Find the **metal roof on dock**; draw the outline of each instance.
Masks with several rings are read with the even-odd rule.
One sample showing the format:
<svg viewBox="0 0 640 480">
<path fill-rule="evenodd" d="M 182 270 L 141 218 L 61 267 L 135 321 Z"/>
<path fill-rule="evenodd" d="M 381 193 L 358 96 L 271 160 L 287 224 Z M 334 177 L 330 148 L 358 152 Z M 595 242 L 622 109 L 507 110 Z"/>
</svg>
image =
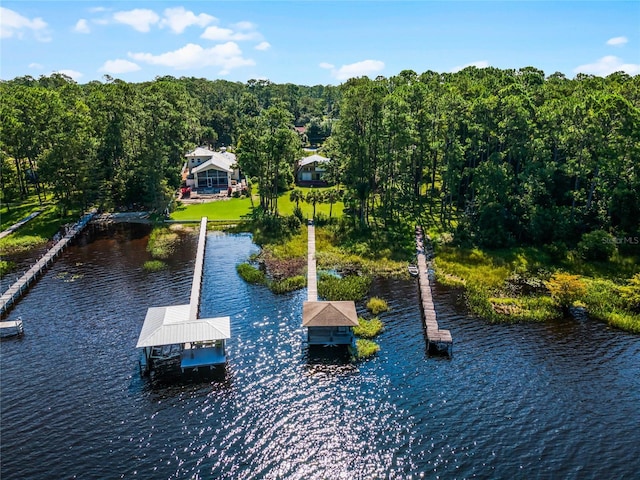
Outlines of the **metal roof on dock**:
<svg viewBox="0 0 640 480">
<path fill-rule="evenodd" d="M 225 340 L 230 338 L 230 317 L 224 317 L 190 320 L 189 316 L 191 304 L 149 308 L 136 346 L 138 348 L 178 344 L 192 342 L 203 342 L 219 340 Z"/>
</svg>

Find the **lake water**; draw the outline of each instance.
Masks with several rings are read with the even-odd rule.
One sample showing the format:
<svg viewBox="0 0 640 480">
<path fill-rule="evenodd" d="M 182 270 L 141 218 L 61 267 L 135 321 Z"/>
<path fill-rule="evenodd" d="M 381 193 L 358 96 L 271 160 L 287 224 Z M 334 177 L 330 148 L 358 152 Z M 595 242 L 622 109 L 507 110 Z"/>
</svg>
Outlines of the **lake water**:
<svg viewBox="0 0 640 480">
<path fill-rule="evenodd" d="M 451 330 L 454 340 L 453 358 L 427 356 L 415 281 L 377 281 L 372 292 L 388 300 L 392 310 L 383 315 L 387 329 L 379 338 L 380 354 L 372 360 L 351 365 L 331 358 L 331 351 L 308 354 L 300 321 L 306 290 L 278 297 L 263 287 L 248 285 L 236 275 L 235 266 L 257 250 L 249 235 L 208 234 L 201 311 L 202 317 L 231 315 L 232 328 L 227 369 L 208 376 L 142 378 L 139 373 L 136 341 L 148 307 L 188 303 L 197 236 L 186 235 L 166 271 L 145 273 L 147 231 L 121 228 L 107 235 L 98 233 L 70 248 L 16 306 L 9 318 L 23 317 L 26 335 L 21 339 L 3 340 L 0 346 L 1 426 L 1 479 L 131 479 L 318 479 L 505 478 L 549 479 L 634 478 L 640 470 L 640 337 L 617 331 L 585 318 L 543 324 L 493 325 L 466 315 L 454 291 L 434 287 L 434 300 L 441 327 Z"/>
</svg>

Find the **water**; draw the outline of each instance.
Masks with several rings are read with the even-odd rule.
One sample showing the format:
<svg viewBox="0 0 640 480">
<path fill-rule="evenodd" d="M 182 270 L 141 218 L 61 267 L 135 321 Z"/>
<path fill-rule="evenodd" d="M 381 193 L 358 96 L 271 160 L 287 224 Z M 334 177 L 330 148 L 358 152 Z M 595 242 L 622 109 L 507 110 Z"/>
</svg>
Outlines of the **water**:
<svg viewBox="0 0 640 480">
<path fill-rule="evenodd" d="M 385 315 L 386 330 L 379 338 L 381 353 L 371 360 L 353 365 L 308 354 L 300 316 L 306 291 L 276 297 L 263 287 L 247 285 L 235 274 L 235 265 L 257 250 L 248 235 L 208 234 L 201 317 L 231 315 L 232 323 L 228 368 L 208 376 L 140 378 L 135 344 L 148 307 L 188 303 L 197 236 L 187 234 L 166 271 L 149 274 L 141 268 L 147 258 L 145 232 L 121 230 L 116 235 L 100 236 L 69 249 L 12 311 L 11 317 L 21 315 L 25 322 L 25 337 L 1 342 L 1 477 L 5 479 L 98 478 L 182 479 L 187 478 L 256 479 L 563 478 L 633 478 L 639 469 L 640 419 L 640 338 L 586 319 L 536 325 L 492 325 L 466 315 L 453 291 L 436 288 L 434 298 L 441 327 L 451 329 L 454 339 L 454 358 L 428 357 L 419 314 L 416 284 L 412 282 L 376 281 L 373 292 L 388 300 L 393 310 Z"/>
</svg>

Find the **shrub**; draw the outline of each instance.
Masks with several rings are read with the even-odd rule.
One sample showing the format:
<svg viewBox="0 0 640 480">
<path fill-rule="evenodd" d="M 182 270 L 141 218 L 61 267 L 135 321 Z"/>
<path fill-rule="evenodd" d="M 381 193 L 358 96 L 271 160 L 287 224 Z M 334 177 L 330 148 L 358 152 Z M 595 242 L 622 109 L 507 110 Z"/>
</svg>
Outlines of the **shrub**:
<svg viewBox="0 0 640 480">
<path fill-rule="evenodd" d="M 551 257 L 551 259 L 557 262 L 562 261 L 566 259 L 568 253 L 568 249 L 565 243 L 561 241 L 555 241 L 554 243 L 548 244 L 543 247 L 544 251 Z"/>
<path fill-rule="evenodd" d="M 561 307 L 564 313 L 567 314 L 569 309 L 575 301 L 585 296 L 586 292 L 586 287 L 580 276 L 563 273 L 555 273 L 545 285 L 549 291 L 554 302 L 557 306 Z"/>
<path fill-rule="evenodd" d="M 301 224 L 305 223 L 305 218 L 304 214 L 302 210 L 299 206 L 295 206 L 293 212 L 293 216 L 294 216 L 300 221 L 300 225 Z"/>
<path fill-rule="evenodd" d="M 380 348 L 378 344 L 370 340 L 364 339 L 356 339 L 357 357 L 358 359 L 362 359 L 370 357 L 374 355 L 378 352 Z"/>
<path fill-rule="evenodd" d="M 168 266 L 162 261 L 158 260 L 149 260 L 151 261 L 146 261 L 143 265 L 143 269 L 150 272 L 154 272 L 162 270 Z"/>
<path fill-rule="evenodd" d="M 368 320 L 362 317 L 358 317 L 359 325 L 355 327 L 353 327 L 353 331 L 356 336 L 369 339 L 373 338 L 380 334 L 384 329 L 384 325 L 382 321 L 377 317 Z"/>
<path fill-rule="evenodd" d="M 351 275 L 340 278 L 326 274 L 321 274 L 318 284 L 318 295 L 329 301 L 358 301 L 365 297 L 370 286 L 371 281 L 370 277 L 366 276 Z"/>
<path fill-rule="evenodd" d="M 617 249 L 616 245 L 612 236 L 608 233 L 602 230 L 596 230 L 584 234 L 577 246 L 580 255 L 584 260 L 606 261 L 613 256 Z"/>
<path fill-rule="evenodd" d="M 265 274 L 257 268 L 249 264 L 245 263 L 242 263 L 237 265 L 236 269 L 241 278 L 243 278 L 246 282 L 256 284 L 265 284 L 266 280 Z"/>
<path fill-rule="evenodd" d="M 296 290 L 303 288 L 306 284 L 306 277 L 302 275 L 287 278 L 277 281 L 270 282 L 269 287 L 271 291 L 277 294 L 281 294 Z"/>
<path fill-rule="evenodd" d="M 640 273 L 634 275 L 630 280 L 629 278 L 627 285 L 620 288 L 620 293 L 622 298 L 627 305 L 629 309 L 634 310 L 640 310 Z"/>
<path fill-rule="evenodd" d="M 5 275 L 15 268 L 16 265 L 15 262 L 0 260 L 0 275 L 3 276 Z"/>
<path fill-rule="evenodd" d="M 389 310 L 388 304 L 385 300 L 378 297 L 373 297 L 369 299 L 366 305 L 367 310 L 368 310 L 374 315 L 378 315 L 378 314 Z"/>
</svg>

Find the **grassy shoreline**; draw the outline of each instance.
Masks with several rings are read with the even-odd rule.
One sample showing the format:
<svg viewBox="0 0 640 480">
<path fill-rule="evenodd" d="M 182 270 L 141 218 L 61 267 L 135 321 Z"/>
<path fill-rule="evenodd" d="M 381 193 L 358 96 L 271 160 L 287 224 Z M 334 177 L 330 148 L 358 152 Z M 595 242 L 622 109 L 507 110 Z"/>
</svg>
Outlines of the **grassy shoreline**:
<svg viewBox="0 0 640 480">
<path fill-rule="evenodd" d="M 640 333 L 640 314 L 631 308 L 629 303 L 624 301 L 624 292 L 631 288 L 630 283 L 640 270 L 636 262 L 629 258 L 617 257 L 608 262 L 585 262 L 569 256 L 559 261 L 553 259 L 539 249 L 529 248 L 516 248 L 491 252 L 477 249 L 464 249 L 438 245 L 434 262 L 436 280 L 446 286 L 460 288 L 464 291 L 468 308 L 474 314 L 493 322 L 547 321 L 564 317 L 569 307 L 583 308 L 591 317 L 623 330 L 633 333 Z M 555 274 L 572 275 L 579 284 L 581 290 L 569 304 L 561 305 L 550 293 L 548 287 Z"/>
</svg>

